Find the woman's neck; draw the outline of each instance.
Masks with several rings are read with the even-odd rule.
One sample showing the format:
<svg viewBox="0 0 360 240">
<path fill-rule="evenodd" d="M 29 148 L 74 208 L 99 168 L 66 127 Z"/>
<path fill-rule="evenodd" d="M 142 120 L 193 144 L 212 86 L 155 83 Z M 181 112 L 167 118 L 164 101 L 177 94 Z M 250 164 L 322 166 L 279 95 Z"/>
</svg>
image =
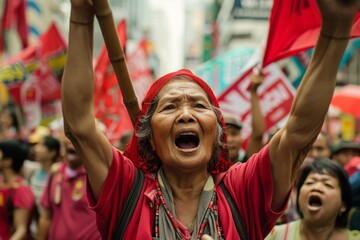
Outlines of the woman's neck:
<svg viewBox="0 0 360 240">
<path fill-rule="evenodd" d="M 41 168 L 44 170 L 48 171 L 51 167 L 53 163 L 52 161 L 43 161 L 45 162 L 41 162 Z"/>
<path fill-rule="evenodd" d="M 331 240 L 336 230 L 335 225 L 335 223 L 322 226 L 315 225 L 312 223 L 307 223 L 306 221 L 302 221 L 302 222 L 300 226 L 300 239 L 303 240 Z"/>
<path fill-rule="evenodd" d="M 174 173 L 173 171 L 168 171 L 164 170 L 164 173 L 171 188 L 174 198 L 179 200 L 184 199 L 198 199 L 201 194 L 203 188 L 209 176 L 207 171 L 192 173 L 183 173 L 179 174 L 178 172 Z"/>
<path fill-rule="evenodd" d="M 168 171 L 164 170 L 164 174 L 171 188 L 172 193 L 176 215 L 178 220 L 190 231 L 193 224 L 196 218 L 198 210 L 199 201 L 205 185 L 209 177 L 208 171 L 193 173 L 186 173 L 180 174 L 176 172 L 175 175 L 173 171 Z"/>
</svg>

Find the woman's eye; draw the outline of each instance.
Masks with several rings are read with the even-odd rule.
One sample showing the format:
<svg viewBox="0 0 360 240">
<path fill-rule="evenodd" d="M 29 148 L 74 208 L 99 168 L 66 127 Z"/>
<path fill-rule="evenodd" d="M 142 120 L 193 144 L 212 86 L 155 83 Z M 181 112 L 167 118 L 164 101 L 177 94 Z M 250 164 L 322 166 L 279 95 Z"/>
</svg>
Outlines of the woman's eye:
<svg viewBox="0 0 360 240">
<path fill-rule="evenodd" d="M 175 108 L 175 106 L 173 105 L 167 105 L 162 109 L 167 110 L 171 110 Z"/>
<path fill-rule="evenodd" d="M 325 184 L 326 187 L 331 188 L 335 188 L 330 184 Z"/>
<path fill-rule="evenodd" d="M 207 108 L 201 103 L 196 103 L 195 106 L 197 108 Z"/>
</svg>

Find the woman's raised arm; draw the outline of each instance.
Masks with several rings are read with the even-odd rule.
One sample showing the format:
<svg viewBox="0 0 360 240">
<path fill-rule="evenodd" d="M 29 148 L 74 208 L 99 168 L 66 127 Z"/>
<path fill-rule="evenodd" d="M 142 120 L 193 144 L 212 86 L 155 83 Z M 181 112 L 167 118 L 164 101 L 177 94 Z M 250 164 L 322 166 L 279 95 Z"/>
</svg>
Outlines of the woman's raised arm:
<svg viewBox="0 0 360 240">
<path fill-rule="evenodd" d="M 81 159 L 86 169 L 91 187 L 95 198 L 97 200 L 104 182 L 108 173 L 112 158 L 112 152 L 111 145 L 101 131 L 97 128 L 94 113 L 94 90 L 93 53 L 93 35 L 94 11 L 92 3 L 88 0 L 71 0 L 71 13 L 70 22 L 69 43 L 67 57 L 62 85 L 62 103 L 64 119 L 64 126 L 67 137 L 71 140 L 75 147 L 78 155 Z"/>
<path fill-rule="evenodd" d="M 337 70 L 348 41 L 354 17 L 359 8 L 360 0 L 316 0 L 322 17 L 321 33 L 315 47 L 313 55 L 309 66 L 299 88 L 298 89 L 292 107 L 289 118 L 285 126 L 277 132 L 270 142 L 270 157 L 272 162 L 273 182 L 274 189 L 272 206 L 273 210 L 280 209 L 283 205 L 296 176 L 298 170 L 313 142 L 316 138 L 321 128 L 331 100 L 335 86 Z"/>
</svg>

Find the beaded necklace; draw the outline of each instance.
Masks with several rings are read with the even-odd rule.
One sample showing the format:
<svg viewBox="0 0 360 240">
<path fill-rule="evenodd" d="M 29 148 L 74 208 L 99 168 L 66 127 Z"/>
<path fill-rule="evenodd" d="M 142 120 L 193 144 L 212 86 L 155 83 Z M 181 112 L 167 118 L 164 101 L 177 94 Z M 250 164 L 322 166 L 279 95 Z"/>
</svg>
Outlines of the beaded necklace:
<svg viewBox="0 0 360 240">
<path fill-rule="evenodd" d="M 155 229 L 155 239 L 159 239 L 159 212 L 160 204 L 162 204 L 166 213 L 175 229 L 176 235 L 176 239 L 186 240 L 186 239 L 181 232 L 179 228 L 179 226 L 173 215 L 170 211 L 166 203 L 161 190 L 159 182 L 156 180 L 157 191 L 156 198 L 156 202 L 155 221 L 154 225 Z M 212 210 L 214 213 L 216 228 L 217 235 L 219 239 L 223 239 L 219 223 L 219 219 L 218 210 L 216 199 L 216 190 L 215 188 L 211 199 L 205 212 L 205 215 L 200 225 L 199 230 L 197 235 L 197 239 L 201 239 L 201 235 L 202 236 L 207 223 L 208 223 L 208 218 Z"/>
</svg>

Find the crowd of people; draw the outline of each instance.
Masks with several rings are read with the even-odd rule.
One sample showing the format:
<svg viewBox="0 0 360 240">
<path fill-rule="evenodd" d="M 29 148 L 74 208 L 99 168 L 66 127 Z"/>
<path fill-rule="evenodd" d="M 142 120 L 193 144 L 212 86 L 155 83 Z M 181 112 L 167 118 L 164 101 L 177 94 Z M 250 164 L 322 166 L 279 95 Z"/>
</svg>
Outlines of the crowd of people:
<svg viewBox="0 0 360 240">
<path fill-rule="evenodd" d="M 256 91 L 264 79 L 261 73 L 254 73 L 249 91 L 251 96 L 252 132 L 244 149 L 241 134 L 242 125 L 238 117 L 222 111 L 210 87 L 186 68 L 169 73 L 156 80 L 145 97 L 133 131 L 125 133 L 118 143 L 110 144 L 94 115 L 93 93 L 94 75 L 92 61 L 92 49 L 95 8 L 88 0 L 71 0 L 71 11 L 68 56 L 62 83 L 63 131 L 53 132 L 45 126 L 40 126 L 27 136 L 22 135 L 19 113 L 13 105 L 0 107 L 0 239 L 229 239 L 360 239 L 360 142 L 334 141 L 322 130 L 335 85 L 337 69 L 348 41 L 352 22 L 360 4 L 360 0 L 317 0 L 323 22 L 310 64 L 297 92 L 287 122 L 270 137 L 264 138 L 266 126 Z"/>
<path fill-rule="evenodd" d="M 100 234 L 97 229 L 95 213 L 88 208 L 86 196 L 86 172 L 71 142 L 62 134 L 54 134 L 48 127 L 40 126 L 25 138 L 19 134 L 6 135 L 6 130 L 2 132 L 6 137 L 0 139 L 0 239 L 68 239 L 71 235 L 73 239 L 101 239 Z M 8 108 L 6 108 L 5 114 L 8 114 Z"/>
</svg>

